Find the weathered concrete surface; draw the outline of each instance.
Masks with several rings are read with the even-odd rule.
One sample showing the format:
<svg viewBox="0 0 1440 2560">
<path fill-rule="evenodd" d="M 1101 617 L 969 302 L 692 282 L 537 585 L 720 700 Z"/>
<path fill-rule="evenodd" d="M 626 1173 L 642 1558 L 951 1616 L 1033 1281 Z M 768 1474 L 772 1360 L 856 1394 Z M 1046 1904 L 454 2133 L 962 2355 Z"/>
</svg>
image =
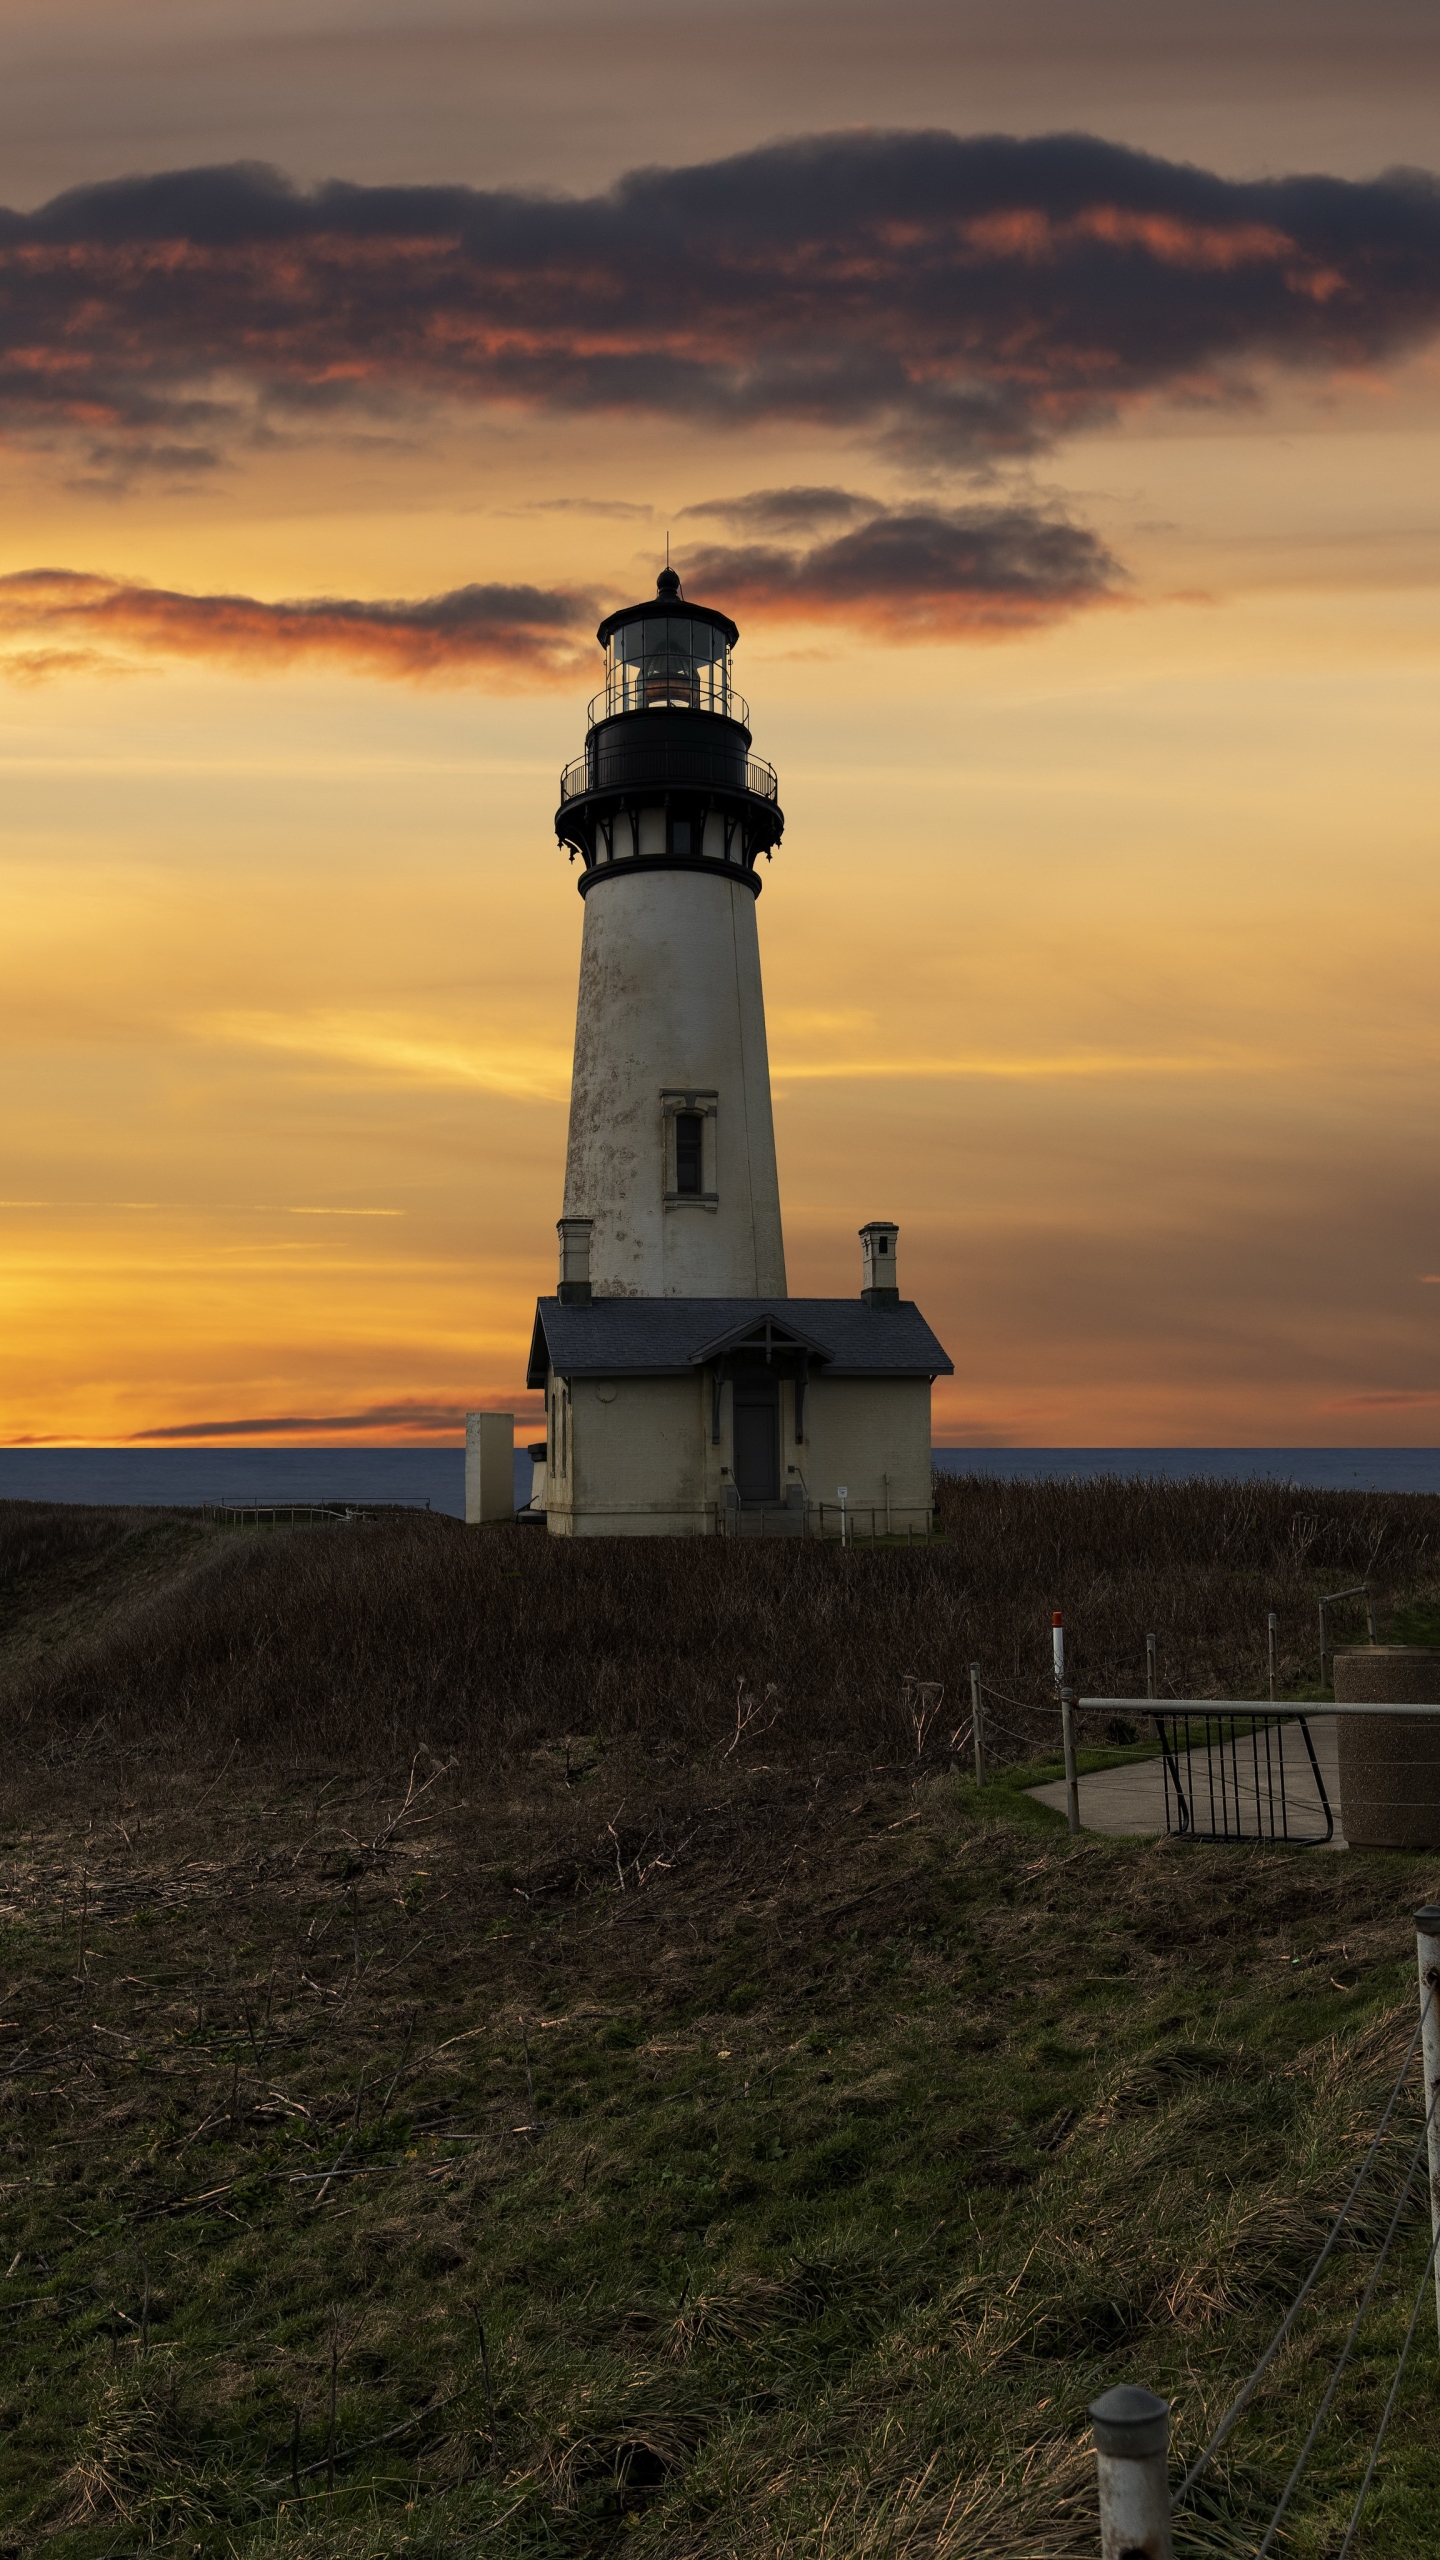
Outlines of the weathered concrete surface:
<svg viewBox="0 0 1440 2560">
<path fill-rule="evenodd" d="M 514 1418 L 511 1412 L 472 1412 L 466 1414 L 465 1516 L 468 1526 L 512 1518 L 515 1508 L 514 1481 Z"/>
<path fill-rule="evenodd" d="M 717 864 L 717 872 L 631 873 L 598 883 L 586 896 L 563 1214 L 592 1218 L 591 1279 L 597 1295 L 682 1296 L 780 1296 L 786 1285 L 755 898 Z M 704 1200 L 674 1198 L 673 1110 L 690 1093 L 705 1116 Z"/>
<path fill-rule="evenodd" d="M 1142 1836 L 1159 1834 L 1165 1830 L 1164 1767 L 1158 1755 L 1153 1759 L 1083 1776 L 1079 1780 L 1081 1827 L 1112 1836 Z M 1333 1713 L 1317 1711 L 1307 1719 L 1326 1792 L 1336 1819 L 1335 1848 L 1348 1845 L 1341 1834 L 1337 1721 Z M 1324 1827 L 1318 1800 L 1298 1735 L 1293 1762 L 1287 1745 L 1287 1798 L 1294 1827 L 1310 1834 Z M 1037 1800 L 1064 1815 L 1067 1805 L 1063 1778 L 1027 1791 Z M 1239 1757 L 1240 1797 L 1249 1818 L 1253 1819 L 1254 1787 L 1245 1771 L 1243 1752 Z M 1197 1751 L 1191 1756 L 1197 1795 L 1205 1782 L 1202 1773 L 1208 1755 Z M 1214 1773 L 1218 1800 L 1219 1769 Z"/>
<path fill-rule="evenodd" d="M 1440 1848 L 1440 1717 L 1367 1715 L 1338 1718 L 1341 1798 L 1356 1845 L 1400 1849 Z M 1333 1660 L 1336 1703 L 1426 1705 L 1440 1697 L 1440 1650 L 1407 1646 L 1377 1646 L 1336 1650 Z"/>
</svg>

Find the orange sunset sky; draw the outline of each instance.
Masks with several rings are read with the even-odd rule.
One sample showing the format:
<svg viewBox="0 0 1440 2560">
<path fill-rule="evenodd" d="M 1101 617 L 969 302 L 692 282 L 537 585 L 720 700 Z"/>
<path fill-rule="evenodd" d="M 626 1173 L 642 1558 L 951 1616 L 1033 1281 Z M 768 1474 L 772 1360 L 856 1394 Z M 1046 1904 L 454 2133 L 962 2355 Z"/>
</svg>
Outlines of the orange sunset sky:
<svg viewBox="0 0 1440 2560">
<path fill-rule="evenodd" d="M 0 855 L 4 876 L 3 1441 L 303 1440 L 450 1440 L 467 1405 L 534 1407 L 521 1385 L 535 1294 L 552 1286 L 582 904 L 552 832 L 558 770 L 581 746 L 599 612 L 649 592 L 668 536 L 689 593 L 735 612 L 757 751 L 777 764 L 788 825 L 759 904 L 791 1289 L 858 1290 L 860 1221 L 899 1220 L 904 1280 L 956 1361 L 936 1392 L 936 1440 L 980 1444 L 1428 1444 L 1440 1437 L 1436 801 L 1440 603 L 1440 38 L 1433 0 L 989 0 L 766 0 L 762 8 L 522 0 L 0 0 Z"/>
</svg>

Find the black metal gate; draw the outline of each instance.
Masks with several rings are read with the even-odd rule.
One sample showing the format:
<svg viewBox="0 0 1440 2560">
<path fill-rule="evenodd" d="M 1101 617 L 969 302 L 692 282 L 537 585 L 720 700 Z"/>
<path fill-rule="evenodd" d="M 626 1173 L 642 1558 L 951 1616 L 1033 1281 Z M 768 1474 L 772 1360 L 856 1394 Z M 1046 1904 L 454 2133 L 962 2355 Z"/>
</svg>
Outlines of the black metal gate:
<svg viewBox="0 0 1440 2560">
<path fill-rule="evenodd" d="M 1323 1847 L 1334 1838 L 1335 1820 L 1304 1714 L 1232 1713 L 1152 1710 L 1162 1749 L 1167 1833 L 1209 1842 L 1272 1841 Z"/>
</svg>

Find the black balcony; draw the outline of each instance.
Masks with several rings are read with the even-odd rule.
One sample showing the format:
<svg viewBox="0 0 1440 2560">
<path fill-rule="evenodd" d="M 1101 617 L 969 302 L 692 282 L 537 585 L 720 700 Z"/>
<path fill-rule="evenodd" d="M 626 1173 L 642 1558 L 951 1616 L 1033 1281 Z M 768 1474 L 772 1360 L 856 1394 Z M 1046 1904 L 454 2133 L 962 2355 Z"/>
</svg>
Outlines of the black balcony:
<svg viewBox="0 0 1440 2560">
<path fill-rule="evenodd" d="M 603 756 L 585 755 L 563 770 L 560 780 L 561 807 L 597 792 L 619 791 L 627 794 L 652 788 L 661 794 L 677 787 L 737 791 L 773 804 L 778 802 L 778 778 L 772 764 L 743 754 L 738 760 L 692 746 L 647 746 L 631 750 L 611 749 Z"/>
</svg>

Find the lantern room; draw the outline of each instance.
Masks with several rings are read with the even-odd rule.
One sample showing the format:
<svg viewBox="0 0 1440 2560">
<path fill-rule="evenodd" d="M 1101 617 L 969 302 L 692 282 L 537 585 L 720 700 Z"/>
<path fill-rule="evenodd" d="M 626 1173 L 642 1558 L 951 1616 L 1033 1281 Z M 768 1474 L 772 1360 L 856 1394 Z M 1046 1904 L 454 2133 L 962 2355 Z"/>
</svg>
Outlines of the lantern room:
<svg viewBox="0 0 1440 2560">
<path fill-rule="evenodd" d="M 746 706 L 732 693 L 731 654 L 739 636 L 736 624 L 720 612 L 683 603 L 678 575 L 668 568 L 659 575 L 655 601 L 616 612 L 602 623 L 597 636 L 605 650 L 605 687 L 590 707 L 591 721 L 649 710 L 699 711 L 746 722 Z"/>
</svg>

